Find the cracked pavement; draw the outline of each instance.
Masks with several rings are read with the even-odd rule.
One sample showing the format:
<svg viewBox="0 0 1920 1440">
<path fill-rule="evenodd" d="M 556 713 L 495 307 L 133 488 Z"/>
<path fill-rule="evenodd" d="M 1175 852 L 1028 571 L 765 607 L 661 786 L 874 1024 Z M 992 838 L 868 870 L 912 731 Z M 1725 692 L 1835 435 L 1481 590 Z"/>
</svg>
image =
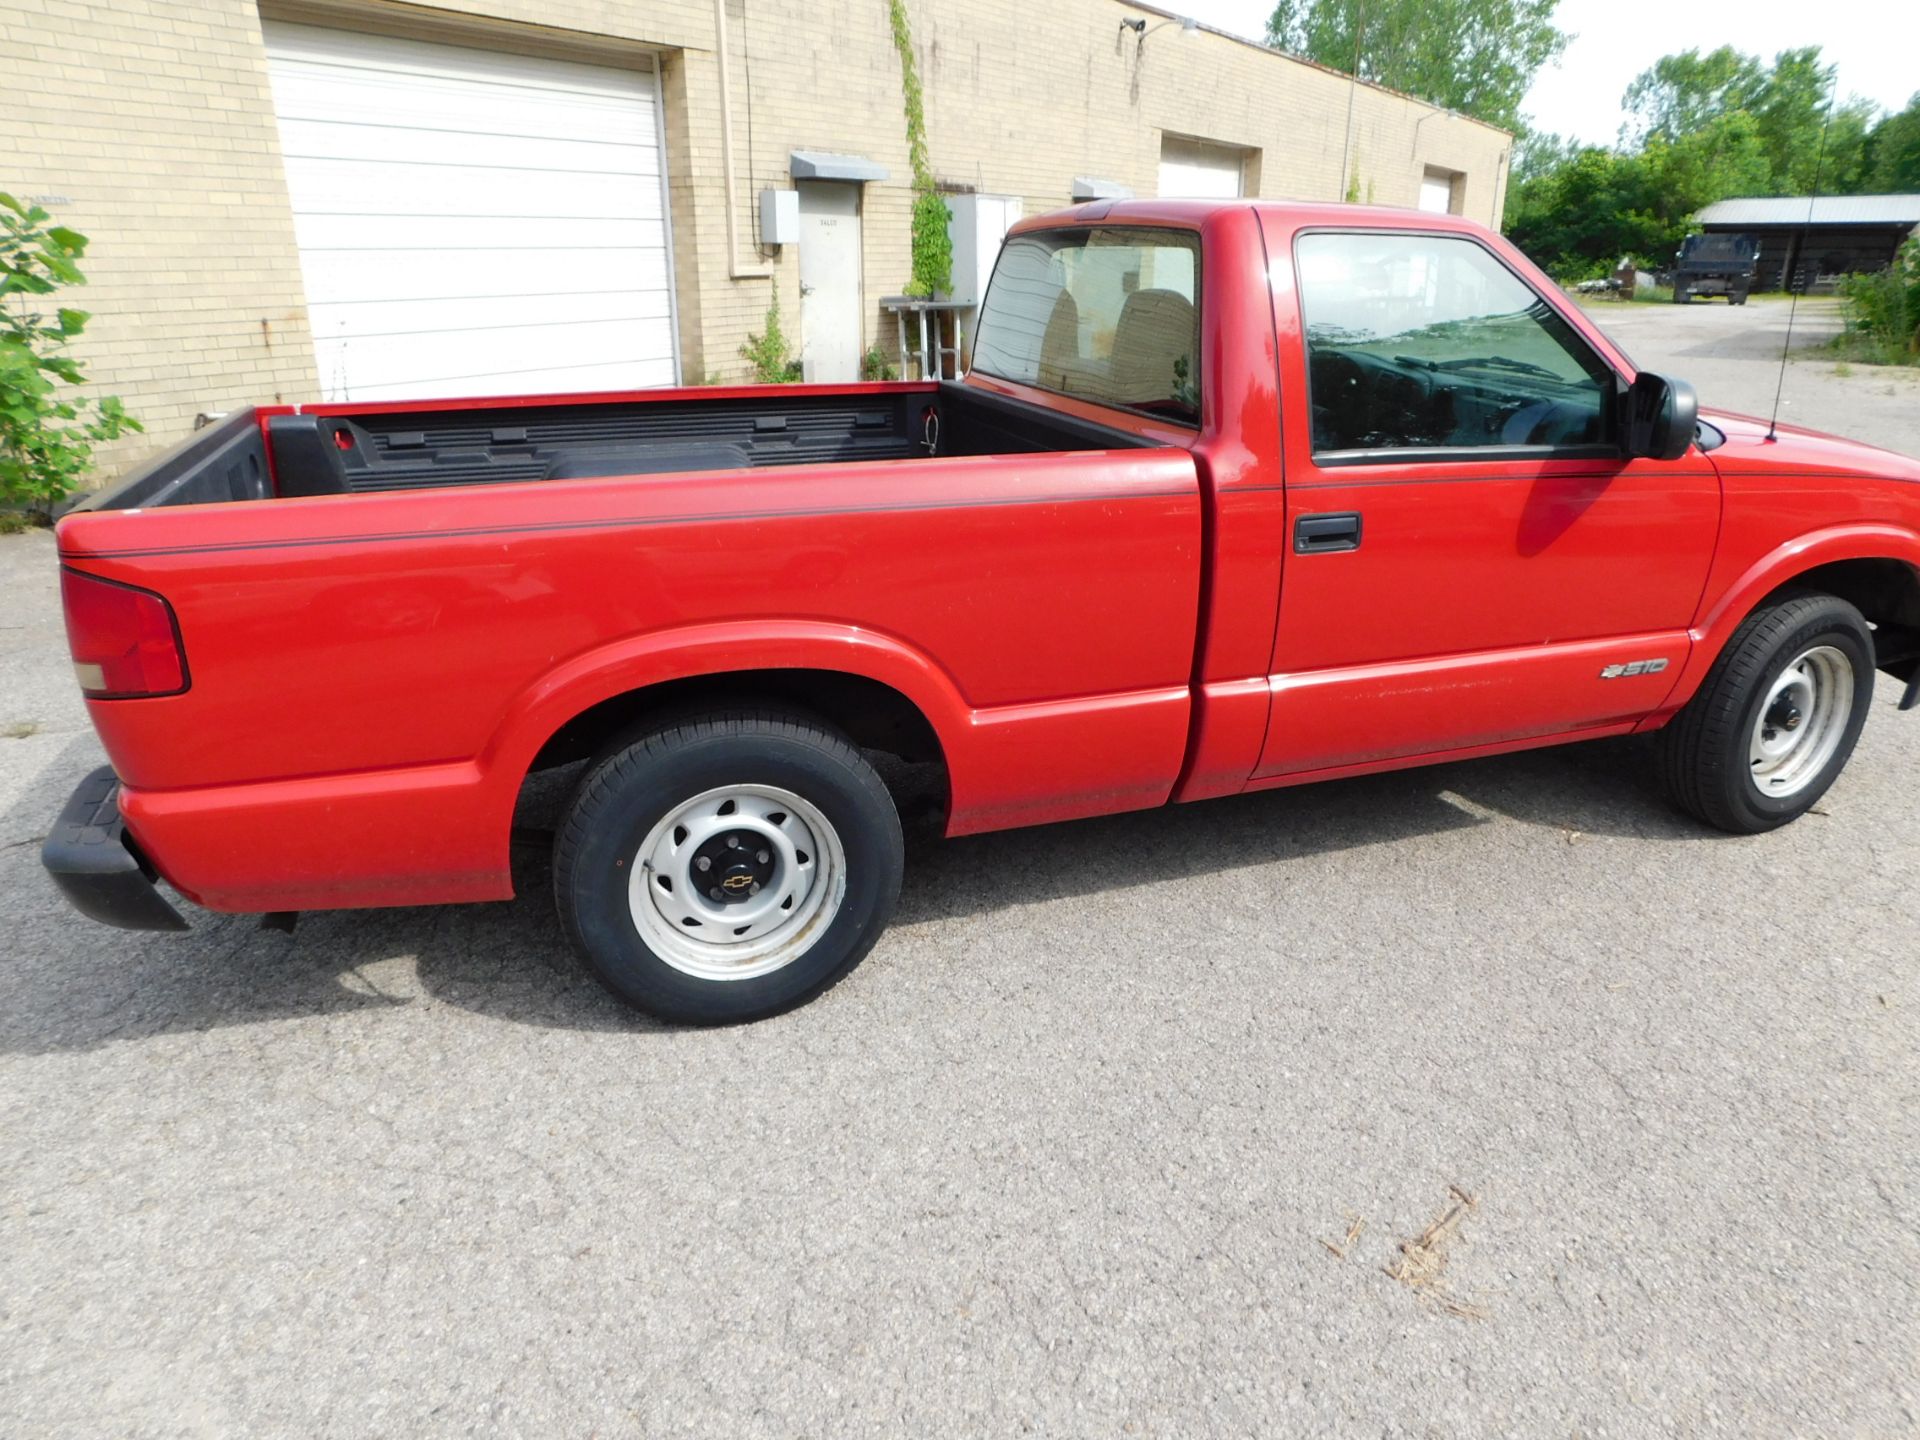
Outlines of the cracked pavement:
<svg viewBox="0 0 1920 1440">
<path fill-rule="evenodd" d="M 36 840 L 98 750 L 68 678 L 47 534 L 0 538 L 0 733 L 0 810 L 0 1433 L 26 1436 L 616 1434 L 752 1436 L 1361 1434 L 1390 1436 L 1905 1435 L 1920 1427 L 1920 887 L 1920 715 L 1897 716 L 1886 680 L 1851 768 L 1813 816 L 1775 835 L 1740 841 L 1702 832 L 1655 797 L 1631 743 L 1562 749 L 914 849 L 898 924 L 854 977 L 802 1011 L 742 1030 L 676 1033 L 623 1012 L 580 972 L 562 944 L 534 854 L 518 904 L 306 916 L 292 937 L 201 914 L 186 938 L 111 932 L 71 916 L 39 871 Z M 1715 371 L 1708 402 L 1763 409 L 1775 376 L 1763 361 L 1691 351 L 1778 318 L 1763 306 L 1628 314 L 1619 325 L 1646 364 Z M 1484 1316 L 1456 1314 L 1384 1272 L 1451 1205 L 1450 1185 L 1476 1200 L 1447 1240 L 1445 1292 Z M 1866 406 L 1863 437 L 1920 449 Z M 1802 360 L 1787 391 L 1835 382 Z"/>
</svg>

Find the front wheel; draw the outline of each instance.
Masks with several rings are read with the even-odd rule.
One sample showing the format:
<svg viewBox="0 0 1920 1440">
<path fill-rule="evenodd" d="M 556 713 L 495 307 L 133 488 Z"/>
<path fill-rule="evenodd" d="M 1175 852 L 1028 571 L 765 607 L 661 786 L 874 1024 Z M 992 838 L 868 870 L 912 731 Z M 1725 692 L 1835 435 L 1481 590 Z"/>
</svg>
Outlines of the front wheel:
<svg viewBox="0 0 1920 1440">
<path fill-rule="evenodd" d="M 898 896 L 903 866 L 902 833 L 893 802 L 879 776 L 848 740 L 812 718 L 784 712 L 743 711 L 691 718 L 647 734 L 599 762 L 583 781 L 555 842 L 554 879 L 557 910 L 587 966 L 622 1000 L 666 1020 L 699 1024 L 743 1022 L 777 1013 L 815 997 L 855 967 L 884 931 Z"/>
<path fill-rule="evenodd" d="M 1747 619 L 1716 662 L 1699 691 L 1657 737 L 1666 788 L 1681 807 L 1708 824 L 1733 833 L 1756 834 L 1789 823 L 1814 806 L 1843 770 L 1865 721 L 1873 689 L 1874 640 L 1865 620 L 1853 605 L 1829 595 L 1803 595 L 1766 607 Z"/>
</svg>

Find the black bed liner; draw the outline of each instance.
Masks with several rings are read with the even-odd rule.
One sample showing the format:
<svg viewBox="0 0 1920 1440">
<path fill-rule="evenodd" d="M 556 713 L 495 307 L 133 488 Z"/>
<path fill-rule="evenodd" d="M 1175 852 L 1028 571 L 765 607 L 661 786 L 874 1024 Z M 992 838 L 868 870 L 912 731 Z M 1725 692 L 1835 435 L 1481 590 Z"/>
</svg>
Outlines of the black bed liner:
<svg viewBox="0 0 1920 1440">
<path fill-rule="evenodd" d="M 441 411 L 404 408 L 347 416 L 319 414 L 272 415 L 266 421 L 264 442 L 256 410 L 238 412 L 75 508 L 115 509 L 296 496 L 331 495 L 802 464 L 1146 447 L 1140 437 L 1013 399 L 949 382 L 936 386 L 850 393 L 796 388 L 791 394 L 471 407 Z M 268 482 L 267 443 L 272 447 L 272 485 Z"/>
<path fill-rule="evenodd" d="M 903 459 L 915 454 L 908 404 L 922 395 L 794 397 L 799 402 L 772 407 L 760 399 L 465 409 L 445 412 L 407 411 L 339 418 L 309 415 L 272 417 L 267 423 L 282 494 L 434 488 L 477 483 L 574 479 L 828 461 Z"/>
</svg>

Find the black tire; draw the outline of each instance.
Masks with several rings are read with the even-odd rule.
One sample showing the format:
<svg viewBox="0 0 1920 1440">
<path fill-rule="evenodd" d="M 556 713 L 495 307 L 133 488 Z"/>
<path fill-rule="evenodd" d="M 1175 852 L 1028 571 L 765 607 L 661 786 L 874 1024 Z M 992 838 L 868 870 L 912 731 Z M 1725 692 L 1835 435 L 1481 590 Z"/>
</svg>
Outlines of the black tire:
<svg viewBox="0 0 1920 1440">
<path fill-rule="evenodd" d="M 1673 292 L 1672 303 L 1679 304 L 1689 303 L 1691 299 L 1691 291 L 1684 286 L 1676 284 Z"/>
<path fill-rule="evenodd" d="M 1656 737 L 1658 761 L 1665 789 L 1682 809 L 1715 828 L 1739 835 L 1773 830 L 1799 817 L 1818 802 L 1844 768 L 1866 719 L 1874 682 L 1874 640 L 1861 612 L 1845 601 L 1825 594 L 1802 594 L 1762 608 L 1743 622 L 1693 698 Z M 1766 795 L 1754 775 L 1749 746 L 1772 686 L 1790 664 L 1819 645 L 1841 651 L 1851 668 L 1851 704 L 1835 748 L 1811 778 L 1787 796 Z"/>
<path fill-rule="evenodd" d="M 627 743 L 592 766 L 575 795 L 555 842 L 553 872 L 556 905 L 570 939 L 592 972 L 620 999 L 665 1020 L 695 1024 L 736 1023 L 766 1017 L 807 1002 L 845 976 L 870 951 L 891 918 L 904 870 L 902 831 L 892 799 L 873 768 L 846 738 L 813 717 L 788 711 L 738 710 L 680 719 Z M 629 894 L 630 876 L 650 833 L 693 798 L 729 785 L 774 787 L 800 798 L 831 826 L 845 863 L 839 907 L 779 968 L 746 978 L 706 978 L 668 960 L 643 938 Z"/>
</svg>

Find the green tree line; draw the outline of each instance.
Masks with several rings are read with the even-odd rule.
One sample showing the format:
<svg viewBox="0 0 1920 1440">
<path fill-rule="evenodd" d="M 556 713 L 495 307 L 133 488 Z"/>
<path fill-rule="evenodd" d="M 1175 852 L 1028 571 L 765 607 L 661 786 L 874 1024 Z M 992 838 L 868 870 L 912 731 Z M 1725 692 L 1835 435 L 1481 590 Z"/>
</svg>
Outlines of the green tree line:
<svg viewBox="0 0 1920 1440">
<path fill-rule="evenodd" d="M 1517 132 L 1522 126 L 1520 105 L 1538 69 L 1564 51 L 1568 37 L 1552 23 L 1558 0 L 1279 0 L 1267 23 L 1269 45 Z"/>
<path fill-rule="evenodd" d="M 1630 118 L 1616 147 L 1581 146 L 1551 135 L 1523 134 L 1518 142 L 1507 194 L 1504 228 L 1518 246 L 1557 278 L 1570 281 L 1605 272 L 1626 255 L 1651 268 L 1667 265 L 1703 206 L 1734 196 L 1837 195 L 1920 191 L 1920 93 L 1901 111 L 1883 115 L 1870 101 L 1835 98 L 1833 66 L 1823 64 L 1818 46 L 1782 51 L 1769 63 L 1726 46 L 1703 55 L 1695 49 L 1664 57 L 1634 80 L 1622 100 Z"/>
<path fill-rule="evenodd" d="M 1736 195 L 1844 194 L 1920 192 L 1920 93 L 1903 110 L 1887 115 L 1862 99 L 1836 102 L 1834 70 L 1814 47 L 1782 51 L 1770 62 L 1730 47 L 1666 55 L 1635 79 L 1622 100 L 1630 119 L 1614 147 L 1585 145 L 1530 131 L 1520 107 L 1538 71 L 1564 51 L 1568 37 L 1554 22 L 1558 0 L 1279 0 L 1268 21 L 1269 44 L 1509 129 L 1517 138 L 1503 225 L 1518 245 L 1557 277 L 1573 281 L 1606 271 L 1626 255 L 1654 269 L 1668 264 L 1700 207 Z M 1362 193 L 1366 176 L 1349 179 L 1349 194 Z"/>
</svg>

